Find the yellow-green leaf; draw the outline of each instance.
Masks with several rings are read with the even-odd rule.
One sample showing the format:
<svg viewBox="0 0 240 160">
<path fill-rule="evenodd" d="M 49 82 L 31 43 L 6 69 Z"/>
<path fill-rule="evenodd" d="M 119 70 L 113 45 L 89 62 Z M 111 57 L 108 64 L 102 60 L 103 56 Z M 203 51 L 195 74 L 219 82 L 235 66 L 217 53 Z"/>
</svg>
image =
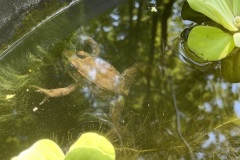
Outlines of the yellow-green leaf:
<svg viewBox="0 0 240 160">
<path fill-rule="evenodd" d="M 220 24 L 230 31 L 236 31 L 239 29 L 237 28 L 236 28 L 233 22 L 234 16 L 235 16 L 232 10 L 232 7 L 229 7 L 229 0 L 187 0 L 189 4 L 192 9 L 201 13 L 205 15 L 214 21 Z M 239 4 L 234 4 L 234 6 L 238 5 Z M 238 0 L 232 0 L 235 1 L 240 1 Z"/>
<path fill-rule="evenodd" d="M 240 33 L 238 32 L 239 33 L 235 33 L 233 36 L 235 45 L 238 47 L 240 47 Z"/>
<path fill-rule="evenodd" d="M 189 34 L 187 43 L 190 50 L 200 58 L 207 61 L 215 61 L 220 60 L 224 58 L 232 51 L 235 46 L 233 38 L 234 37 L 230 34 L 225 32 L 218 28 L 207 26 L 196 26 L 191 30 Z"/>
<path fill-rule="evenodd" d="M 22 152 L 16 157 L 12 158 L 12 160 L 63 160 L 65 156 L 64 155 L 62 151 L 56 143 L 50 140 L 46 139 L 42 139 L 33 144 L 31 147 L 26 150 Z"/>
<path fill-rule="evenodd" d="M 97 134 L 98 133 L 93 133 L 89 132 L 89 133 L 82 134 L 80 138 L 70 147 L 69 151 L 66 156 L 65 160 L 77 160 L 81 158 L 81 160 L 86 160 L 99 158 L 97 159 L 101 160 L 115 160 L 115 151 L 113 146 L 106 138 L 102 136 Z"/>
</svg>

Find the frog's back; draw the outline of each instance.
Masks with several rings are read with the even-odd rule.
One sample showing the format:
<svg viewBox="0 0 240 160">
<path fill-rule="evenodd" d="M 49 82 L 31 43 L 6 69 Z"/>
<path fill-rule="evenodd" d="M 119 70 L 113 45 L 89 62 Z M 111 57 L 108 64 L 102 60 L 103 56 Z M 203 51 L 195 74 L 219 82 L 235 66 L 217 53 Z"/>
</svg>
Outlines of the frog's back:
<svg viewBox="0 0 240 160">
<path fill-rule="evenodd" d="M 119 91 L 119 87 L 121 83 L 121 76 L 119 72 L 110 64 L 102 59 L 97 57 L 96 58 L 94 57 L 89 56 L 82 59 L 80 63 L 77 61 L 72 61 L 72 63 L 81 75 L 88 79 L 99 87 L 103 89 L 114 93 L 118 93 Z"/>
</svg>

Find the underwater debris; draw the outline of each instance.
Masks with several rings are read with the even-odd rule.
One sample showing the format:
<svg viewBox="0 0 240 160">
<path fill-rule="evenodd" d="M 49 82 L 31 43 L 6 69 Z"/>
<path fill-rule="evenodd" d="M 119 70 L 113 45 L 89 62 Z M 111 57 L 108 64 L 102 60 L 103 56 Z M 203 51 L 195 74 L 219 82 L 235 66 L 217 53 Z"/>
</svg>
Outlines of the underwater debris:
<svg viewBox="0 0 240 160">
<path fill-rule="evenodd" d="M 36 112 L 38 109 L 38 107 L 34 107 L 33 110 L 33 112 Z"/>
<path fill-rule="evenodd" d="M 15 97 L 16 94 L 8 94 L 10 95 L 6 95 L 6 100 L 13 99 L 11 98 Z"/>
</svg>

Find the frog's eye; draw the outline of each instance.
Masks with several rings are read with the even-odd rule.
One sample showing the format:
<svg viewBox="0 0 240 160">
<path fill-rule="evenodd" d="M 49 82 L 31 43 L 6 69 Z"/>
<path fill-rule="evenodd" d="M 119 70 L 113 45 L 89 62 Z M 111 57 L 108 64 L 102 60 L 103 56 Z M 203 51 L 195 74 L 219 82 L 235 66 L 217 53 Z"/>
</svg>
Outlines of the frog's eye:
<svg viewBox="0 0 240 160">
<path fill-rule="evenodd" d="M 76 71 L 78 68 L 74 65 L 76 65 L 75 61 L 70 62 L 72 63 L 66 63 L 66 69 L 70 70 L 71 71 Z"/>
<path fill-rule="evenodd" d="M 70 63 L 71 64 L 66 65 L 66 69 L 70 71 L 76 71 L 76 69 L 74 65 Z"/>
<path fill-rule="evenodd" d="M 78 53 L 77 51 L 77 57 L 83 59 L 87 57 L 89 55 L 87 53 L 83 51 L 79 51 Z"/>
</svg>

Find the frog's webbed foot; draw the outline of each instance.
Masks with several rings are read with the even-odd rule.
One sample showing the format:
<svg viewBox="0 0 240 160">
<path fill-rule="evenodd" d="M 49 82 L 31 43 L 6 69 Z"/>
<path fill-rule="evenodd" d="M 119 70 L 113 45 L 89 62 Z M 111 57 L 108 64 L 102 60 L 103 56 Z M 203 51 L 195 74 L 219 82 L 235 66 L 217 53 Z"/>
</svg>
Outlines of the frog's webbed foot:
<svg viewBox="0 0 240 160">
<path fill-rule="evenodd" d="M 41 105 L 46 102 L 49 98 L 48 96 L 45 96 L 43 100 L 38 104 Z"/>
<path fill-rule="evenodd" d="M 132 85 L 134 82 L 137 74 L 139 70 L 142 66 L 146 66 L 142 63 L 135 63 L 135 64 L 128 68 L 121 74 L 123 79 L 121 83 L 121 89 L 124 94 L 128 95 L 129 90 Z"/>
<path fill-rule="evenodd" d="M 100 52 L 100 48 L 96 41 L 91 38 L 92 37 L 87 36 L 86 42 L 87 40 L 87 42 L 93 50 L 92 53 L 92 55 L 97 56 L 98 56 Z"/>
</svg>

